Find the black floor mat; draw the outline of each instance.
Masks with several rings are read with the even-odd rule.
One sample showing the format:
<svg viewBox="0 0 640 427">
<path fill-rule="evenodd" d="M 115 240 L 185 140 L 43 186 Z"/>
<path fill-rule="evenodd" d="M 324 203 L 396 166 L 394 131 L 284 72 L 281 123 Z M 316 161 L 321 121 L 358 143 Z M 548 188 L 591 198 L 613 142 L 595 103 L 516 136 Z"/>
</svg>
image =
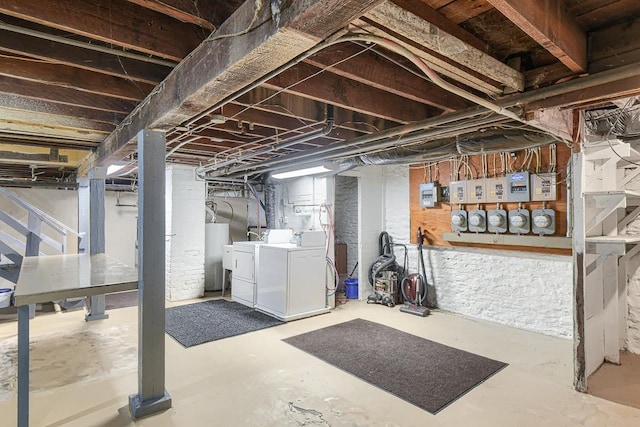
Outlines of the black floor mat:
<svg viewBox="0 0 640 427">
<path fill-rule="evenodd" d="M 184 346 L 189 347 L 212 341 L 283 324 L 283 322 L 238 303 L 219 299 L 198 303 L 166 308 L 166 332 Z"/>
<path fill-rule="evenodd" d="M 138 305 L 138 290 L 124 292 L 105 294 L 105 306 L 106 310 L 111 310 L 121 308 L 136 306 Z"/>
<path fill-rule="evenodd" d="M 350 321 L 285 339 L 284 341 L 300 349 L 434 414 L 439 411 L 506 366 L 507 364 L 421 338 L 380 324 L 361 319 Z"/>
</svg>

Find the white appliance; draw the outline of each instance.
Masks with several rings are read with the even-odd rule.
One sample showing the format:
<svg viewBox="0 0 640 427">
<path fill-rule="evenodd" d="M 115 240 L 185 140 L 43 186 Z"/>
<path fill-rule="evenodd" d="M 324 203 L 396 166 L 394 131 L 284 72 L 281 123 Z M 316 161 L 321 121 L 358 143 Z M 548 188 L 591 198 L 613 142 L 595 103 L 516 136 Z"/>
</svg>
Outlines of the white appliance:
<svg viewBox="0 0 640 427">
<path fill-rule="evenodd" d="M 325 251 L 323 246 L 309 247 L 299 247 L 291 245 L 263 245 L 260 250 L 259 268 L 260 280 L 257 287 L 256 309 L 284 321 L 294 320 L 328 312 L 330 308 L 326 307 L 326 285 L 325 272 L 326 268 Z"/>
<path fill-rule="evenodd" d="M 223 223 L 207 223 L 205 226 L 205 278 L 204 287 L 205 291 L 222 290 L 223 274 L 223 245 L 229 244 L 229 224 Z"/>
<path fill-rule="evenodd" d="M 253 308 L 255 305 L 256 287 L 257 279 L 259 252 L 261 241 L 248 241 L 244 242 L 236 242 L 233 244 L 232 287 L 231 292 L 232 300 Z"/>
</svg>

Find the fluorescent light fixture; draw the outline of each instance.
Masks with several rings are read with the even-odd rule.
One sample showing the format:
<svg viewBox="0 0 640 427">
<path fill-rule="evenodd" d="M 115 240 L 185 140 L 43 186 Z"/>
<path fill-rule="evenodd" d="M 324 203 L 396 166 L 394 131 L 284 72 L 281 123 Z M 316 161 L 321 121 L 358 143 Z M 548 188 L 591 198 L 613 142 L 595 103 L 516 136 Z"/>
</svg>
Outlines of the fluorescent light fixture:
<svg viewBox="0 0 640 427">
<path fill-rule="evenodd" d="M 314 175 L 328 172 L 332 172 L 334 170 L 322 165 L 301 169 L 293 170 L 291 171 L 272 174 L 271 177 L 275 179 L 284 179 L 305 176 L 310 175 Z"/>
<path fill-rule="evenodd" d="M 124 164 L 113 164 L 109 166 L 108 166 L 106 174 L 107 176 L 110 175 L 114 174 L 126 166 L 126 163 L 122 163 Z"/>
</svg>

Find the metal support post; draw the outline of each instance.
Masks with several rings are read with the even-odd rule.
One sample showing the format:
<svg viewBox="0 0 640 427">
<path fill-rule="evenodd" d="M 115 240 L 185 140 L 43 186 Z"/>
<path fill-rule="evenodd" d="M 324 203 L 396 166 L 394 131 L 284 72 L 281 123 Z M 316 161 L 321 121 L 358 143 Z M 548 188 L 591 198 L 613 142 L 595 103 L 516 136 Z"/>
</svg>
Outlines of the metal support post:
<svg viewBox="0 0 640 427">
<path fill-rule="evenodd" d="M 29 423 L 29 333 L 30 311 L 30 306 L 24 305 L 18 307 L 18 384 L 17 388 L 18 402 L 18 412 L 17 423 L 18 427 L 28 427 Z"/>
<path fill-rule="evenodd" d="M 129 397 L 129 407 L 133 418 L 140 418 L 171 408 L 171 398 L 165 389 L 165 335 L 164 331 L 165 321 L 165 152 L 166 142 L 164 133 L 145 130 L 138 133 L 138 175 L 139 179 L 138 202 L 138 290 L 139 296 L 138 393 Z"/>
<path fill-rule="evenodd" d="M 40 238 L 42 222 L 34 213 L 30 211 L 28 217 L 28 228 L 30 231 L 26 239 L 25 257 L 35 256 L 39 256 L 39 246 L 42 239 Z M 36 307 L 34 303 L 28 306 L 29 319 L 33 319 L 35 316 Z"/>
<path fill-rule="evenodd" d="M 89 251 L 91 255 L 105 253 L 105 187 L 106 169 L 103 167 L 96 167 L 90 171 L 89 191 L 90 195 L 89 212 Z M 91 321 L 105 319 L 109 317 L 105 312 L 105 295 L 96 295 L 88 298 L 87 310 L 88 312 L 85 317 L 85 321 Z"/>
<path fill-rule="evenodd" d="M 90 183 L 88 178 L 78 178 L 78 232 L 81 237 L 78 238 L 78 254 L 85 254 L 89 252 L 90 216 Z"/>
</svg>

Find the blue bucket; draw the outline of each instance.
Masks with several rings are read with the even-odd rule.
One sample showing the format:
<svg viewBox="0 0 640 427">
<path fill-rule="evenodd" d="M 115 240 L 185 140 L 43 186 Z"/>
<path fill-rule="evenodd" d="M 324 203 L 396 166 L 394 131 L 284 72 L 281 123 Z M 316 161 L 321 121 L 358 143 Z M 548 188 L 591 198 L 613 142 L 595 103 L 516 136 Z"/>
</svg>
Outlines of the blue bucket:
<svg viewBox="0 0 640 427">
<path fill-rule="evenodd" d="M 344 282 L 346 291 L 346 295 L 348 299 L 357 299 L 358 297 L 358 279 L 356 278 L 349 278 L 351 279 L 346 279 Z"/>
</svg>

